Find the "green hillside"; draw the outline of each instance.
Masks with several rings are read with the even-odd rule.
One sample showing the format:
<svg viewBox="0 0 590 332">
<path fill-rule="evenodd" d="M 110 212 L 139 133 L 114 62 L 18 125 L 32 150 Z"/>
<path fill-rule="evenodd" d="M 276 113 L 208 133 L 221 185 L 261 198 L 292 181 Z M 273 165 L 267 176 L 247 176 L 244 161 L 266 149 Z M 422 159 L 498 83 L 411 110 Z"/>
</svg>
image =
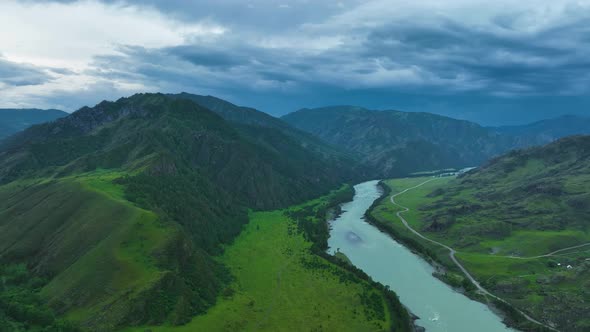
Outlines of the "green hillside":
<svg viewBox="0 0 590 332">
<path fill-rule="evenodd" d="M 256 140 L 261 133 L 277 131 L 295 141 L 306 150 L 312 151 L 320 157 L 338 166 L 338 168 L 344 171 L 348 170 L 356 175 L 365 176 L 370 171 L 361 165 L 361 159 L 355 154 L 347 149 L 330 144 L 305 131 L 299 129 L 278 118 L 252 108 L 239 106 L 233 104 L 227 101 L 211 96 L 206 96 L 184 93 L 173 95 L 169 97 L 186 99 L 190 100 L 216 113 L 231 123 L 237 124 L 236 128 L 242 131 L 243 134 Z M 257 128 L 265 128 L 265 131 L 260 132 Z"/>
<path fill-rule="evenodd" d="M 588 316 L 590 296 L 590 195 L 590 136 L 580 136 L 563 139 L 543 147 L 514 151 L 456 179 L 444 178 L 433 180 L 396 198 L 396 202 L 411 209 L 405 215 L 411 227 L 432 239 L 443 243 L 457 250 L 457 257 L 485 288 L 532 316 L 563 331 L 582 331 L 590 328 Z M 458 287 L 465 285 L 462 274 L 448 258 L 448 251 L 417 237 L 406 229 L 395 215 L 399 208 L 391 204 L 388 197 L 373 212 L 374 216 L 416 249 L 434 258 L 450 268 L 444 279 Z M 394 193 L 421 183 L 429 179 L 418 178 L 406 180 L 393 180 L 385 182 Z M 520 322 L 522 330 L 534 330 L 537 326 Z"/>
<path fill-rule="evenodd" d="M 544 147 L 514 151 L 492 161 L 478 169 L 468 173 L 460 178 L 455 185 L 432 194 L 441 198 L 439 207 L 434 203 L 428 207 L 434 210 L 429 220 L 432 230 L 456 232 L 453 237 L 462 237 L 467 246 L 469 235 L 502 238 L 517 230 L 540 231 L 562 231 L 566 230 L 587 231 L 590 226 L 588 222 L 590 215 L 590 137 L 579 136 L 560 140 Z M 452 227 L 455 222 L 461 223 L 463 227 Z M 468 223 L 462 222 L 465 217 L 469 217 Z M 442 198 L 449 200 L 442 205 Z"/>
<path fill-rule="evenodd" d="M 7 140 L 0 148 L 0 258 L 4 264 L 26 263 L 32 278 L 41 277 L 45 279 L 39 295 L 55 312 L 93 331 L 108 331 L 125 326 L 147 324 L 182 324 L 211 307 L 232 277 L 227 268 L 213 257 L 238 235 L 248 220 L 247 208 L 268 209 L 283 207 L 318 196 L 338 186 L 355 174 L 351 171 L 341 170 L 328 158 L 307 149 L 292 138 L 276 129 L 233 124 L 191 101 L 158 94 L 146 94 L 100 104 L 93 108 L 86 107 L 66 118 L 33 127 Z M 20 325 L 18 318 L 8 315 L 10 321 Z"/>
</svg>

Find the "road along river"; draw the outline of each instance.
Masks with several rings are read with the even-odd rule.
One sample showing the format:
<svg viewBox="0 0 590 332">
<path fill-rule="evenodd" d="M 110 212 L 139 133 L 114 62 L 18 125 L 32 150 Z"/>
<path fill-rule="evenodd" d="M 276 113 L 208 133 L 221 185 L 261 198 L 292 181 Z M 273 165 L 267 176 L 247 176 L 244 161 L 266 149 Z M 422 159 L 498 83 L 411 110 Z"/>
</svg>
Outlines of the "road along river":
<svg viewBox="0 0 590 332">
<path fill-rule="evenodd" d="M 355 186 L 355 195 L 353 201 L 341 205 L 344 212 L 330 223 L 329 253 L 333 254 L 337 251 L 344 253 L 354 265 L 361 269 L 376 281 L 388 286 L 398 294 L 402 303 L 413 313 L 420 317 L 417 324 L 426 328 L 427 331 L 470 332 L 474 331 L 487 332 L 514 331 L 505 326 L 499 317 L 483 304 L 472 300 L 454 290 L 433 276 L 433 267 L 399 243 L 364 220 L 364 213 L 381 194 L 377 181 L 369 181 Z"/>
</svg>

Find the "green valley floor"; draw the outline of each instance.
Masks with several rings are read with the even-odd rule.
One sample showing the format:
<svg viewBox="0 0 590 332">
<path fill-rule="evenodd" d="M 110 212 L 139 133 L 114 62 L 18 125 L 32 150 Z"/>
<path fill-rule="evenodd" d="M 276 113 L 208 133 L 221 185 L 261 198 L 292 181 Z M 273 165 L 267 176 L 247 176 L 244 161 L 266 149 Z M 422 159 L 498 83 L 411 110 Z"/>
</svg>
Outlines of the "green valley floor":
<svg viewBox="0 0 590 332">
<path fill-rule="evenodd" d="M 153 326 L 128 329 L 137 332 L 149 330 L 154 332 L 175 331 L 323 331 L 389 331 L 392 318 L 383 294 L 367 282 L 356 277 L 350 272 L 311 253 L 310 248 L 312 244 L 297 231 L 297 224 L 282 211 L 267 212 L 251 212 L 249 224 L 233 244 L 227 247 L 220 259 L 230 270 L 235 278 L 218 301 L 206 314 L 196 317 L 185 326 Z"/>
</svg>

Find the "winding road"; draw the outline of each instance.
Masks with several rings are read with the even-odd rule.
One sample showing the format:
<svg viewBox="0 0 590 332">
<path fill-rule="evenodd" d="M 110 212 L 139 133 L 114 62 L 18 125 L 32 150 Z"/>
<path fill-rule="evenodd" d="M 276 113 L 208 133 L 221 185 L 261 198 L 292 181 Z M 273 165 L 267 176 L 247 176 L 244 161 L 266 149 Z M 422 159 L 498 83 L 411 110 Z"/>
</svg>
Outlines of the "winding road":
<svg viewBox="0 0 590 332">
<path fill-rule="evenodd" d="M 517 256 L 496 256 L 495 254 L 495 257 L 499 257 L 515 259 L 524 259 L 522 260 L 533 259 L 544 258 L 554 256 L 561 252 L 568 251 L 574 249 L 590 246 L 590 243 L 586 243 L 579 245 L 565 248 L 554 251 L 550 253 L 544 255 L 534 256 L 525 257 Z"/>
<path fill-rule="evenodd" d="M 402 222 L 406 228 L 420 238 L 424 240 L 449 250 L 449 256 L 454 263 L 478 290 L 481 293 L 509 305 L 521 314 L 525 318 L 529 321 L 544 327 L 553 331 L 558 331 L 558 330 L 535 319 L 518 309 L 514 307 L 507 301 L 493 294 L 480 285 L 479 283 L 458 260 L 455 255 L 457 251 L 449 246 L 429 238 L 423 235 L 411 227 L 402 215 L 402 214 L 411 210 L 409 208 L 396 203 L 395 198 L 406 193 L 411 190 L 418 188 L 430 182 L 440 179 L 441 178 L 434 178 L 423 182 L 413 187 L 404 190 L 391 196 L 390 199 L 391 203 L 403 209 L 395 214 Z M 550 254 L 537 257 L 545 257 L 563 251 L 576 248 L 575 246 L 570 248 L 566 248 L 550 253 Z M 590 244 L 585 244 L 577 247 L 585 246 Z"/>
</svg>

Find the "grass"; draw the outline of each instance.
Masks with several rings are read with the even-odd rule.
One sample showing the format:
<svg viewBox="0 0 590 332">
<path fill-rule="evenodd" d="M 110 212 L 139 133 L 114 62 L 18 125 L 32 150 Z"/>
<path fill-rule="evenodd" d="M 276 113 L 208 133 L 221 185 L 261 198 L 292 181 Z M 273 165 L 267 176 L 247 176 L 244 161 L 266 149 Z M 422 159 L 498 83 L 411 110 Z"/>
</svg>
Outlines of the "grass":
<svg viewBox="0 0 590 332">
<path fill-rule="evenodd" d="M 111 181 L 121 175 L 102 171 L 56 181 L 42 181 L 10 184 L 10 190 L 0 190 L 0 220 L 12 220 L 12 223 L 0 224 L 4 259 L 17 259 L 21 257 L 37 257 L 28 261 L 30 266 L 35 267 L 40 273 L 51 277 L 51 281 L 41 289 L 40 296 L 55 310 L 74 322 L 87 326 L 92 326 L 99 321 L 120 321 L 127 310 L 131 310 L 130 302 L 139 297 L 161 278 L 161 271 L 153 254 L 166 246 L 174 237 L 174 229 L 161 224 L 154 213 L 140 209 L 123 199 L 122 188 Z M 102 311 L 105 306 L 120 307 L 107 317 Z M 43 256 L 33 256 L 33 252 L 43 252 Z"/>
<path fill-rule="evenodd" d="M 171 232 L 160 225 L 157 220 L 156 216 L 149 212 L 136 210 L 126 216 L 123 223 L 107 237 L 51 281 L 43 290 L 41 294 L 55 307 L 64 304 L 70 304 L 71 299 L 82 300 L 84 305 L 74 307 L 67 313 L 66 317 L 81 324 L 96 318 L 101 312 L 103 307 L 122 305 L 121 301 L 126 302 L 123 298 L 132 298 L 138 296 L 145 291 L 161 278 L 160 270 L 157 266 L 153 254 L 158 248 L 162 248 L 171 237 Z M 83 294 L 78 293 L 78 289 L 83 289 Z"/>
<path fill-rule="evenodd" d="M 442 178 L 436 178 L 432 181 L 412 190 L 408 193 L 395 198 L 396 203 L 409 208 L 411 210 L 403 214 L 410 225 L 414 228 L 419 228 L 423 225 L 418 217 L 420 212 L 418 209 L 421 205 L 431 203 L 436 199 L 427 197 L 432 191 L 446 184 L 454 178 L 452 177 L 444 177 Z M 409 188 L 411 188 L 434 178 L 427 177 L 420 177 L 418 178 L 414 178 L 394 180 L 390 180 L 385 182 L 392 190 L 392 194 L 395 194 Z M 388 204 L 395 207 L 395 212 L 401 210 L 401 208 L 390 203 Z M 390 197 L 388 197 L 386 202 L 389 202 Z"/>
<path fill-rule="evenodd" d="M 439 170 L 423 171 L 411 173 L 410 176 L 428 176 L 435 175 L 447 172 L 454 172 L 458 170 L 454 168 L 446 168 L 448 169 Z"/>
<path fill-rule="evenodd" d="M 432 179 L 432 177 L 416 177 L 412 178 L 404 178 L 388 180 L 384 181 L 385 185 L 389 187 L 391 191 L 390 195 L 382 199 L 371 211 L 372 216 L 388 227 L 392 229 L 395 234 L 417 241 L 424 247 L 436 254 L 437 260 L 451 266 L 452 263 L 448 257 L 448 250 L 421 239 L 406 228 L 396 215 L 402 208 L 390 202 L 391 195 L 398 193 L 406 189 L 411 188 L 428 180 Z M 422 224 L 419 218 L 416 218 L 417 207 L 424 203 L 423 199 L 427 199 L 426 195 L 439 186 L 450 181 L 453 178 L 447 177 L 437 179 L 396 198 L 396 202 L 411 209 L 411 211 L 404 213 L 404 217 L 413 228 L 420 229 Z"/>
<path fill-rule="evenodd" d="M 577 230 L 549 231 L 528 231 L 521 230 L 513 232 L 509 237 L 498 240 L 490 240 L 482 241 L 481 245 L 491 251 L 493 250 L 498 255 L 516 255 L 526 257 L 538 256 L 547 254 L 551 252 L 565 248 L 564 246 L 570 247 L 590 242 L 590 234 Z"/>
<path fill-rule="evenodd" d="M 589 300 L 588 293 L 581 290 L 590 285 L 590 256 L 590 248 L 582 248 L 563 252 L 556 256 L 527 259 L 518 259 L 507 257 L 513 255 L 524 257 L 544 255 L 554 251 L 584 243 L 590 242 L 590 233 L 579 229 L 547 230 L 522 229 L 517 226 L 505 236 L 480 235 L 475 236 L 467 232 L 474 225 L 495 222 L 492 214 L 485 215 L 486 208 L 493 205 L 484 205 L 483 211 L 456 217 L 454 225 L 440 232 L 426 231 L 433 211 L 446 211 L 441 214 L 451 214 L 448 209 L 456 204 L 471 204 L 477 201 L 474 190 L 466 190 L 454 192 L 450 200 L 446 193 L 458 182 L 452 178 L 442 178 L 410 191 L 396 198 L 396 202 L 412 210 L 403 215 L 412 227 L 428 237 L 448 245 L 458 250 L 457 257 L 477 280 L 487 289 L 535 317 L 551 322 L 559 322 L 562 327 L 565 321 L 576 330 L 583 330 L 588 321 L 581 318 Z M 421 244 L 433 250 L 440 262 L 452 271 L 447 280 L 453 279 L 457 272 L 452 263 L 448 258 L 448 251 L 439 249 L 409 232 L 395 214 L 400 208 L 390 204 L 389 197 L 382 200 L 373 211 L 373 216 L 401 234 L 412 238 Z M 409 178 L 384 181 L 394 194 L 428 180 L 428 178 Z M 531 162 L 523 166 L 529 170 L 536 170 L 540 165 L 536 162 Z M 499 218 L 503 218 L 501 210 L 495 210 L 494 214 Z M 441 191 L 443 195 L 429 195 L 435 191 Z M 544 208 L 543 204 L 536 201 L 541 206 L 530 209 Z M 574 267 L 571 270 L 565 267 L 570 264 Z"/>
<path fill-rule="evenodd" d="M 344 253 L 340 252 L 337 252 L 333 255 L 337 258 L 346 263 L 350 265 L 354 265 L 353 264 L 350 260 Z"/>
<path fill-rule="evenodd" d="M 16 260 L 20 257 L 30 257 L 39 251 L 46 253 L 39 262 L 30 261 L 30 265 L 49 276 L 49 282 L 40 291 L 40 297 L 63 317 L 90 330 L 111 331 L 122 325 L 133 325 L 129 318 L 141 320 L 148 302 L 155 299 L 149 295 L 169 274 L 159 260 L 177 238 L 177 228 L 161 222 L 155 213 L 137 207 L 125 199 L 124 187 L 115 181 L 126 174 L 121 172 L 98 170 L 93 172 L 57 179 L 38 179 L 12 183 L 0 189 L 0 220 L 13 220 L 0 226 L 4 252 L 11 252 Z M 197 316 L 185 326 L 166 325 L 148 328 L 154 331 L 222 331 L 246 330 L 289 331 L 301 326 L 316 331 L 386 331 L 392 325 L 388 305 L 381 291 L 342 268 L 312 253 L 312 243 L 299 232 L 297 223 L 286 216 L 285 211 L 250 213 L 250 224 L 217 260 L 229 268 L 235 279 L 222 293 L 217 302 L 206 314 Z M 328 198 L 319 198 L 290 209 L 315 211 L 318 216 L 328 205 Z M 337 195 L 347 192 L 346 186 L 330 194 Z M 20 238 L 28 241 L 13 241 Z"/>
<path fill-rule="evenodd" d="M 369 310 L 363 300 L 371 296 L 377 296 L 382 306 L 386 305 L 380 293 L 365 282 L 351 277 L 350 273 L 310 253 L 311 243 L 305 240 L 302 235 L 296 232 L 296 225 L 280 211 L 251 213 L 249 224 L 233 244 L 227 247 L 220 260 L 229 267 L 235 279 L 215 305 L 204 315 L 196 317 L 187 325 L 178 327 L 168 326 L 134 328 L 125 331 L 144 331 L 148 329 L 154 332 L 177 331 L 289 331 L 297 330 L 306 331 L 388 331 L 391 317 L 387 317 L 387 309 L 383 320 Z"/>
<path fill-rule="evenodd" d="M 85 185 L 86 188 L 105 194 L 110 198 L 126 204 L 130 203 L 124 198 L 124 193 L 125 189 L 123 185 L 117 184 L 114 181 L 128 174 L 124 172 L 109 170 L 97 170 L 92 172 L 87 173 L 73 177 L 77 181 Z"/>
<path fill-rule="evenodd" d="M 456 255 L 460 260 L 463 263 L 468 267 L 470 272 L 478 276 L 480 280 L 485 280 L 492 277 L 501 276 L 512 276 L 519 277 L 525 275 L 533 275 L 550 270 L 546 263 L 550 259 L 544 258 L 529 260 L 522 260 L 477 253 L 467 253 L 461 252 Z"/>
</svg>

